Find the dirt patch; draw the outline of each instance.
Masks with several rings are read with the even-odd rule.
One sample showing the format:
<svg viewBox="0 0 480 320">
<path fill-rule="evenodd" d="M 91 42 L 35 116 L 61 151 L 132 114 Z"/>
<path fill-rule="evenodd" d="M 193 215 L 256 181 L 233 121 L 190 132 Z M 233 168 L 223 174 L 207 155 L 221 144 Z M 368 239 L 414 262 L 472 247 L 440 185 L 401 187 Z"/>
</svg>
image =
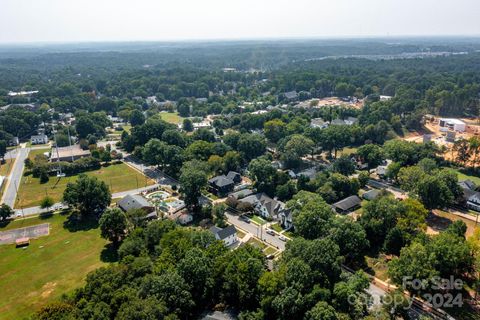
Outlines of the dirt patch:
<svg viewBox="0 0 480 320">
<path fill-rule="evenodd" d="M 42 288 L 42 290 L 41 297 L 45 299 L 46 298 L 48 298 L 55 289 L 55 288 L 57 285 L 57 283 L 55 282 L 47 282 Z"/>
</svg>

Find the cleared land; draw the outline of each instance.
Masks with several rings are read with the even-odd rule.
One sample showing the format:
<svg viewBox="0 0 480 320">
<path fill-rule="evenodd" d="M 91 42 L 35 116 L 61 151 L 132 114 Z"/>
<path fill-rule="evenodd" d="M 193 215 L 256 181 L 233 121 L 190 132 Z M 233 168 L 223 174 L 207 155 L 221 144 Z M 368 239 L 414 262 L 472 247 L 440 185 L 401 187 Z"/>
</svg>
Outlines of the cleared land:
<svg viewBox="0 0 480 320">
<path fill-rule="evenodd" d="M 179 113 L 173 113 L 161 112 L 160 115 L 161 119 L 167 122 L 174 124 L 178 124 L 182 122 L 183 120 L 184 119 L 177 114 Z"/>
<path fill-rule="evenodd" d="M 50 223 L 50 235 L 31 241 L 31 244 L 24 249 L 18 249 L 13 245 L 4 245 L 0 246 L 1 261 L 0 266 L 0 319 L 24 319 L 43 305 L 57 299 L 63 294 L 83 285 L 87 273 L 107 263 L 101 261 L 101 256 L 108 257 L 109 252 L 106 248 L 107 241 L 101 238 L 99 229 L 93 224 L 85 223 L 69 227 L 66 216 L 56 215 L 45 218 L 32 218 L 13 221 L 7 226 L 0 229 L 2 231 L 46 223 Z"/>
<path fill-rule="evenodd" d="M 44 148 L 46 149 L 40 149 L 30 150 L 28 156 L 29 159 L 34 160 L 37 155 L 42 155 L 46 152 L 48 152 L 52 149 L 48 148 Z"/>
<path fill-rule="evenodd" d="M 55 202 L 61 201 L 65 189 L 68 182 L 74 182 L 79 176 L 75 175 L 61 178 L 51 177 L 47 183 L 41 184 L 39 178 L 35 178 L 31 176 L 23 176 L 17 196 L 17 200 L 15 204 L 15 208 L 38 206 L 43 198 L 47 195 L 53 198 Z M 154 181 L 146 177 L 139 172 L 133 169 L 124 163 L 120 163 L 103 167 L 98 170 L 87 172 L 87 175 L 96 177 L 104 182 L 109 186 L 112 193 L 130 190 L 137 188 L 137 181 L 139 188 L 154 184 Z"/>
</svg>

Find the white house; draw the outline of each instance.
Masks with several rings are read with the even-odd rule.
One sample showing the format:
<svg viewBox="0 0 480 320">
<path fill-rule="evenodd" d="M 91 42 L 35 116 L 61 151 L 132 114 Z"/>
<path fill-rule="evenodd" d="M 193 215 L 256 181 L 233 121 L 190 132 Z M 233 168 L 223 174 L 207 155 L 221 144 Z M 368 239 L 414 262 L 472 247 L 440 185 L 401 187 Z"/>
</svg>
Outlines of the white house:
<svg viewBox="0 0 480 320">
<path fill-rule="evenodd" d="M 442 128 L 447 128 L 456 131 L 461 132 L 465 132 L 466 128 L 466 123 L 458 119 L 450 118 L 441 118 L 439 121 L 439 126 Z"/>
<path fill-rule="evenodd" d="M 223 241 L 226 246 L 230 246 L 234 244 L 238 241 L 237 233 L 236 229 L 234 225 L 230 225 L 225 228 L 219 228 L 215 226 L 214 226 L 209 229 L 214 235 L 216 239 L 216 240 L 220 240 Z"/>
<path fill-rule="evenodd" d="M 36 144 L 47 144 L 48 142 L 48 136 L 44 134 L 40 135 L 35 135 L 31 136 L 31 144 L 35 145 Z"/>
<path fill-rule="evenodd" d="M 274 219 L 280 219 L 280 215 L 285 209 L 285 204 L 282 202 L 271 198 L 264 193 L 257 193 L 238 200 L 243 203 L 247 203 L 251 204 L 257 213 L 258 214 L 265 218 Z"/>
</svg>

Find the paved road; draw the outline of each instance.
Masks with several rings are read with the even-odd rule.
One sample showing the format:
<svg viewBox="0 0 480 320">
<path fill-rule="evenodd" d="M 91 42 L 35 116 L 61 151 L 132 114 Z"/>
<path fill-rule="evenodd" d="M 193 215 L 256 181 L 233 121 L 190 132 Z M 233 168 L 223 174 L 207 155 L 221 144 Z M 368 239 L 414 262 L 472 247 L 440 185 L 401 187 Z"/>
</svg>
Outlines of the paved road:
<svg viewBox="0 0 480 320">
<path fill-rule="evenodd" d="M 273 246 L 276 247 L 282 251 L 285 250 L 285 242 L 280 240 L 278 235 L 274 236 L 270 235 L 266 233 L 264 227 L 263 229 L 259 226 L 253 223 L 254 222 L 248 223 L 239 219 L 238 216 L 232 214 L 227 211 L 225 214 L 229 223 L 230 223 L 241 229 L 242 229 L 259 238 L 262 238 L 264 241 Z"/>
<path fill-rule="evenodd" d="M 14 166 L 11 171 L 10 175 L 8 178 L 7 183 L 4 194 L 3 193 L 2 203 L 6 203 L 8 205 L 13 208 L 17 194 L 17 189 L 20 184 L 23 172 L 24 166 L 24 161 L 28 156 L 30 148 L 22 148 L 18 148 L 17 155 Z"/>
<path fill-rule="evenodd" d="M 34 215 L 46 212 L 48 211 L 47 209 L 43 209 L 38 206 L 34 207 L 32 207 L 21 209 L 17 209 L 15 210 L 17 218 L 18 217 L 22 217 Z M 142 188 L 125 191 L 114 193 L 112 195 L 112 199 L 117 198 L 121 198 L 129 194 L 138 194 L 142 192 L 157 188 L 160 185 L 156 184 L 154 185 Z M 61 203 L 57 203 L 52 206 L 52 208 L 58 208 L 62 205 Z"/>
</svg>

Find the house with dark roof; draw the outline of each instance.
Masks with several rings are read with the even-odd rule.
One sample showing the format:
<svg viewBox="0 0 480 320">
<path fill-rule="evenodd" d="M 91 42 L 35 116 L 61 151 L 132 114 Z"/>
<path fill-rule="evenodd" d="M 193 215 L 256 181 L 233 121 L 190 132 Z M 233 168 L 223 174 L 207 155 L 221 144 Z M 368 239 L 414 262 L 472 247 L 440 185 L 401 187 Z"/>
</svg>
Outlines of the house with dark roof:
<svg viewBox="0 0 480 320">
<path fill-rule="evenodd" d="M 231 179 L 236 184 L 240 183 L 242 180 L 242 179 L 241 175 L 237 172 L 233 171 L 229 171 L 227 175 L 227 178 Z"/>
<path fill-rule="evenodd" d="M 292 213 L 290 210 L 286 209 L 282 210 L 279 215 L 280 221 L 281 226 L 285 229 L 289 229 L 293 227 L 293 218 Z"/>
<path fill-rule="evenodd" d="M 355 210 L 360 207 L 361 203 L 361 199 L 358 196 L 354 195 L 348 197 L 333 204 L 332 206 L 337 213 L 343 213 L 341 214 L 349 213 Z"/>
<path fill-rule="evenodd" d="M 117 204 L 120 209 L 125 212 L 126 212 L 133 209 L 140 209 L 144 210 L 147 214 L 151 213 L 156 210 L 155 209 L 145 198 L 140 195 L 128 195 L 124 197 L 123 197 Z"/>
<path fill-rule="evenodd" d="M 246 197 L 239 200 L 239 202 L 244 203 L 250 203 L 256 212 L 256 213 L 267 219 L 280 219 L 280 216 L 285 209 L 285 205 L 283 202 L 270 198 L 267 194 L 263 193 L 258 193 Z"/>
<path fill-rule="evenodd" d="M 238 241 L 237 232 L 237 231 L 234 225 L 230 225 L 222 229 L 222 228 L 214 226 L 213 226 L 209 229 L 213 234 L 217 240 L 223 241 L 226 246 L 230 246 L 237 242 Z"/>
<path fill-rule="evenodd" d="M 227 195 L 228 193 L 233 191 L 235 184 L 235 182 L 231 179 L 224 175 L 220 175 L 222 176 L 217 176 L 212 178 L 208 180 L 208 187 L 209 191 L 217 195 L 222 196 Z"/>
</svg>

